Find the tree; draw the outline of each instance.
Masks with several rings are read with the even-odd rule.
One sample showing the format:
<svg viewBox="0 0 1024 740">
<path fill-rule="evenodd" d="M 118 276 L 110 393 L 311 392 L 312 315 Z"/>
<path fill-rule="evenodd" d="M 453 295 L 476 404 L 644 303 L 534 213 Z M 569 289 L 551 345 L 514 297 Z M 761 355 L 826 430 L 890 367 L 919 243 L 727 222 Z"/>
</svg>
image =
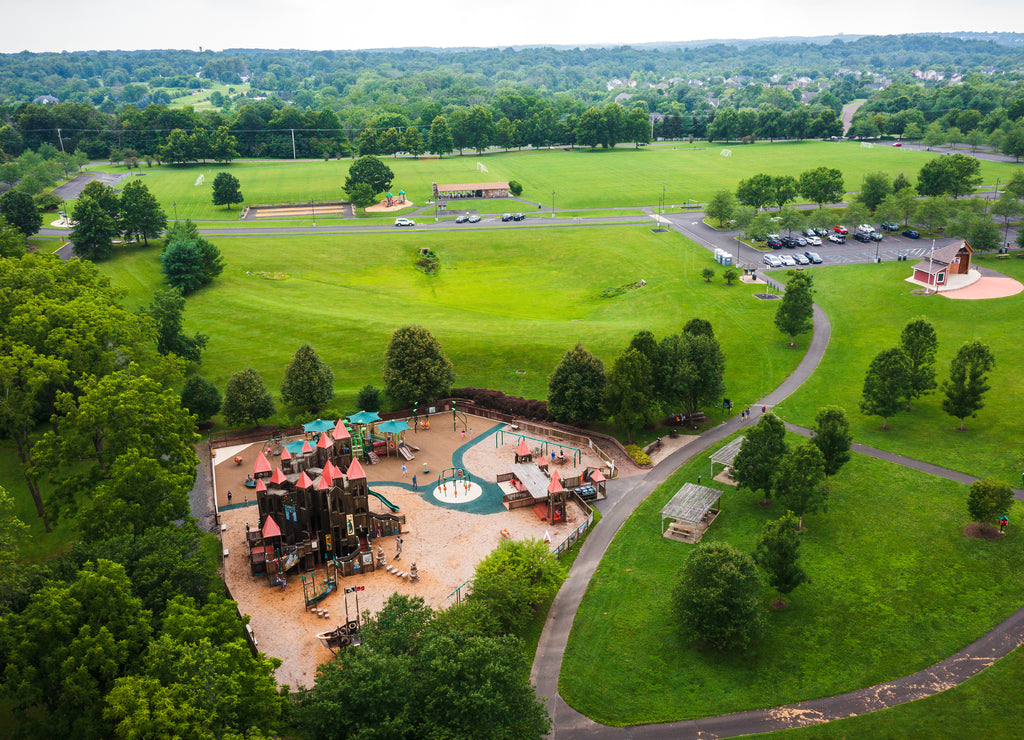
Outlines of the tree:
<svg viewBox="0 0 1024 740">
<path fill-rule="evenodd" d="M 664 407 L 681 409 L 688 415 L 692 415 L 705 405 L 718 405 L 725 393 L 724 375 L 725 371 L 725 359 L 719 343 L 712 333 L 693 333 L 685 330 L 681 335 L 670 335 L 659 343 L 658 361 L 655 370 L 655 384 L 659 397 Z"/>
<path fill-rule="evenodd" d="M 365 155 L 355 160 L 350 167 L 344 186 L 347 193 L 351 195 L 353 187 L 360 183 L 370 187 L 374 197 L 390 188 L 394 178 L 394 174 L 390 168 L 375 156 Z"/>
<path fill-rule="evenodd" d="M 36 235 L 42 226 L 42 217 L 31 195 L 16 189 L 9 189 L 0 196 L 0 212 L 9 224 L 17 229 L 26 237 Z"/>
<path fill-rule="evenodd" d="M 701 272 L 701 276 L 705 283 L 711 283 L 714 278 L 716 273 L 714 269 L 710 267 L 704 267 Z"/>
<path fill-rule="evenodd" d="M 224 265 L 220 250 L 205 238 L 199 236 L 197 227 L 189 219 L 184 222 L 176 222 L 168 229 L 165 248 L 161 254 L 161 263 L 165 278 L 171 286 L 178 288 L 185 296 L 208 284 L 223 271 Z"/>
<path fill-rule="evenodd" d="M 771 177 L 771 203 L 775 204 L 778 208 L 781 211 L 786 204 L 796 199 L 798 192 L 798 184 L 796 179 L 788 175 L 779 175 Z"/>
<path fill-rule="evenodd" d="M 909 359 L 911 388 L 909 398 L 915 399 L 929 393 L 936 388 L 934 363 L 938 344 L 937 336 L 933 325 L 924 317 L 918 317 L 908 322 L 901 333 L 900 348 Z"/>
<path fill-rule="evenodd" d="M 0 485 L 0 607 L 10 608 L 10 595 L 22 580 L 21 565 L 18 556 L 18 551 L 23 538 L 27 532 L 28 528 L 14 513 L 14 498 Z"/>
<path fill-rule="evenodd" d="M 731 219 L 734 207 L 732 191 L 726 190 L 720 190 L 715 193 L 710 200 L 705 209 L 707 217 L 717 219 L 720 229 L 727 220 Z"/>
<path fill-rule="evenodd" d="M 274 413 L 274 402 L 261 377 L 254 369 L 249 368 L 233 374 L 226 385 L 222 412 L 226 422 L 230 425 L 253 425 L 268 417 Z"/>
<path fill-rule="evenodd" d="M 749 205 L 759 211 L 769 203 L 772 202 L 773 192 L 771 175 L 760 173 L 739 182 L 736 189 L 736 198 L 742 203 Z"/>
<path fill-rule="evenodd" d="M 845 188 L 841 171 L 837 169 L 823 166 L 815 169 L 806 171 L 801 174 L 798 181 L 798 186 L 800 194 L 816 204 L 821 208 L 824 203 L 833 203 L 842 200 L 845 193 Z"/>
<path fill-rule="evenodd" d="M 709 320 L 699 317 L 694 317 L 687 321 L 683 328 L 683 333 L 698 336 L 705 336 L 713 338 L 715 337 L 713 326 Z"/>
<path fill-rule="evenodd" d="M 233 175 L 226 172 L 220 172 L 215 176 L 212 188 L 212 201 L 214 206 L 227 206 L 230 211 L 231 204 L 241 203 L 245 200 L 240 189 L 240 181 Z"/>
<path fill-rule="evenodd" d="M 828 488 L 825 483 L 825 464 L 823 454 L 813 442 L 809 441 L 802 444 L 781 459 L 773 479 L 774 495 L 781 505 L 795 513 L 799 518 L 798 527 L 802 529 L 802 519 L 805 514 L 816 512 L 828 501 Z"/>
<path fill-rule="evenodd" d="M 148 245 L 148 237 L 158 237 L 167 226 L 167 219 L 159 204 L 142 180 L 135 179 L 128 182 L 123 189 L 120 201 L 122 231 L 128 238 L 141 239 Z"/>
<path fill-rule="evenodd" d="M 980 172 L 980 160 L 960 153 L 949 156 L 935 157 L 924 164 L 919 172 L 917 190 L 921 195 L 935 197 L 950 195 L 957 199 L 960 195 L 972 192 L 983 181 Z"/>
<path fill-rule="evenodd" d="M 756 565 L 750 556 L 723 542 L 700 542 L 686 561 L 673 592 L 673 606 L 683 634 L 691 640 L 705 643 L 719 650 L 744 649 L 761 637 L 766 620 L 763 606 L 759 597 L 760 585 Z"/>
<path fill-rule="evenodd" d="M 359 409 L 367 411 L 379 411 L 381 408 L 381 403 L 380 390 L 371 384 L 367 384 L 361 388 L 357 396 L 356 404 Z"/>
<path fill-rule="evenodd" d="M 24 234 L 17 228 L 9 224 L 6 220 L 4 216 L 0 215 L 0 258 L 19 258 L 27 253 L 27 240 Z"/>
<path fill-rule="evenodd" d="M 859 199 L 873 214 L 881 202 L 892 194 L 893 188 L 888 175 L 882 171 L 865 175 Z"/>
<path fill-rule="evenodd" d="M 779 593 L 778 606 L 785 606 L 783 596 L 793 591 L 796 587 L 809 580 L 806 573 L 799 564 L 800 538 L 798 532 L 800 524 L 792 512 L 788 512 L 782 518 L 766 523 L 756 544 L 753 558 L 767 575 L 768 584 Z"/>
<path fill-rule="evenodd" d="M 990 478 L 976 481 L 970 487 L 968 497 L 967 508 L 972 519 L 985 527 L 989 527 L 991 522 L 998 517 L 1009 513 L 1015 502 L 1013 489 L 1008 485 Z"/>
<path fill-rule="evenodd" d="M 942 389 L 945 396 L 942 402 L 943 411 L 960 420 L 959 431 L 966 431 L 965 421 L 967 417 L 975 417 L 984 406 L 983 396 L 990 388 L 987 382 L 987 375 L 995 365 L 995 360 L 988 346 L 976 339 L 964 343 L 958 350 L 951 363 L 950 376 L 944 383 Z"/>
<path fill-rule="evenodd" d="M 895 414 L 905 410 L 913 390 L 910 360 L 900 348 L 895 347 L 881 351 L 874 357 L 867 371 L 863 386 L 860 407 L 864 414 L 881 416 L 883 420 L 882 429 L 888 429 L 887 420 Z"/>
<path fill-rule="evenodd" d="M 628 349 L 618 357 L 607 377 L 602 403 L 605 410 L 619 427 L 625 431 L 628 441 L 632 442 L 634 433 L 656 416 L 658 405 L 653 383 L 653 369 L 648 358 L 636 349 Z"/>
<path fill-rule="evenodd" d="M 763 494 L 763 502 L 767 503 L 772 490 L 774 473 L 778 463 L 788 455 L 788 446 L 785 440 L 785 425 L 773 412 L 763 413 L 756 425 L 748 431 L 734 460 L 733 474 L 738 485 Z"/>
<path fill-rule="evenodd" d="M 428 150 L 432 153 L 438 155 L 440 159 L 446 154 L 450 154 L 454 149 L 452 134 L 447 121 L 443 115 L 437 115 L 431 122 L 428 138 Z"/>
<path fill-rule="evenodd" d="M 207 336 L 197 332 L 194 336 L 190 337 L 183 333 L 183 314 L 185 301 L 179 289 L 168 288 L 156 291 L 151 302 L 142 312 L 154 321 L 157 332 L 157 349 L 162 354 L 174 354 L 191 363 L 199 363 L 201 353 L 208 340 Z"/>
<path fill-rule="evenodd" d="M 83 195 L 77 200 L 73 214 L 74 226 L 69 236 L 76 254 L 80 257 L 94 261 L 100 261 L 109 257 L 112 252 L 112 242 L 119 232 L 115 221 L 98 201 L 88 196 Z"/>
<path fill-rule="evenodd" d="M 300 407 L 313 413 L 324 407 L 334 395 L 333 373 L 310 345 L 304 344 L 297 350 L 285 371 L 281 387 L 281 395 L 283 400 L 290 405 Z"/>
<path fill-rule="evenodd" d="M 736 269 L 732 267 L 727 267 L 723 273 L 723 277 L 728 285 L 732 285 L 733 281 L 739 277 L 739 273 Z"/>
<path fill-rule="evenodd" d="M 386 392 L 399 408 L 407 408 L 416 403 L 432 401 L 447 395 L 450 391 L 453 380 L 453 367 L 439 343 L 426 328 L 419 326 L 404 326 L 395 331 L 384 354 L 383 376 Z"/>
<path fill-rule="evenodd" d="M 849 428 L 849 423 L 844 410 L 837 406 L 825 406 L 817 411 L 811 440 L 821 453 L 824 463 L 824 471 L 826 479 L 837 474 L 842 467 L 851 457 L 852 435 Z"/>
<path fill-rule="evenodd" d="M 222 398 L 220 392 L 214 384 L 198 375 L 193 375 L 186 381 L 181 394 L 181 403 L 189 412 L 195 416 L 198 423 L 202 424 L 207 422 L 221 410 Z"/>
<path fill-rule="evenodd" d="M 548 410 L 554 419 L 563 423 L 576 424 L 593 420 L 599 417 L 601 410 L 601 404 L 606 380 L 603 363 L 578 342 L 574 348 L 565 353 L 548 380 Z"/>
<path fill-rule="evenodd" d="M 909 187 L 897 190 L 893 194 L 888 196 L 881 202 L 876 210 L 876 215 L 882 220 L 896 221 L 905 225 L 909 224 L 917 209 L 916 193 L 914 189 Z"/>
<path fill-rule="evenodd" d="M 1004 154 L 1014 157 L 1018 163 L 1024 155 L 1024 121 L 1018 120 L 1007 132 L 999 150 Z"/>
<path fill-rule="evenodd" d="M 506 539 L 476 566 L 470 600 L 484 601 L 497 619 L 503 632 L 520 633 L 534 612 L 535 608 L 555 595 L 566 577 L 566 569 L 552 553 L 548 544 L 540 540 L 515 541 Z"/>
<path fill-rule="evenodd" d="M 789 347 L 795 347 L 795 339 L 797 335 L 810 331 L 813 327 L 813 279 L 809 272 L 796 272 L 792 277 L 787 286 L 775 315 L 775 324 L 780 331 L 790 336 Z"/>
<path fill-rule="evenodd" d="M 370 185 L 365 183 L 356 183 L 346 191 L 347 197 L 352 204 L 359 208 L 366 208 L 376 202 L 376 195 Z"/>
</svg>

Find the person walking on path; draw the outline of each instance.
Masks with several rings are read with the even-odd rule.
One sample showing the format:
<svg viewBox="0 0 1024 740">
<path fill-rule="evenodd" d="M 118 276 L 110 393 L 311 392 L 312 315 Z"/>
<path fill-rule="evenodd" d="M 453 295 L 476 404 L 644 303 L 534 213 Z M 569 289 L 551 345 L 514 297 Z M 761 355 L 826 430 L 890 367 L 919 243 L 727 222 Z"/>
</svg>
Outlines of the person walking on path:
<svg viewBox="0 0 1024 740">
<path fill-rule="evenodd" d="M 418 490 L 417 477 L 418 476 L 414 475 L 412 477 L 412 482 L 413 490 Z"/>
<path fill-rule="evenodd" d="M 404 477 L 406 477 L 407 473 L 407 467 L 404 463 L 401 467 L 402 475 Z"/>
<path fill-rule="evenodd" d="M 227 492 L 227 500 L 229 504 L 231 503 L 232 499 L 232 493 L 229 489 Z"/>
</svg>

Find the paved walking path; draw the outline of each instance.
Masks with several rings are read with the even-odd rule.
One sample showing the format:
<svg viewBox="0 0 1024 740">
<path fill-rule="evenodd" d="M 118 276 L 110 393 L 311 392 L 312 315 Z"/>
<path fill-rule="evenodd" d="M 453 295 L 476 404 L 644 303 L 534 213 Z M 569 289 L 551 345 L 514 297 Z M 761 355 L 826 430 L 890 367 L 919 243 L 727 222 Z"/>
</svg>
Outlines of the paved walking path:
<svg viewBox="0 0 1024 740">
<path fill-rule="evenodd" d="M 743 420 L 735 417 L 702 434 L 700 438 L 675 451 L 645 476 L 610 480 L 607 499 L 599 504 L 602 520 L 586 539 L 567 579 L 551 605 L 530 674 L 538 695 L 545 698 L 552 720 L 551 738 L 586 738 L 672 740 L 683 738 L 731 737 L 818 724 L 891 707 L 932 695 L 956 686 L 1024 644 L 1024 607 L 1016 612 L 992 630 L 952 656 L 922 671 L 885 683 L 839 695 L 777 707 L 685 721 L 622 728 L 601 725 L 571 708 L 558 693 L 558 679 L 573 620 L 586 590 L 611 541 L 638 505 L 682 464 L 755 421 L 760 407 L 777 405 L 803 384 L 817 367 L 829 343 L 831 326 L 827 316 L 815 305 L 813 338 L 801 363 L 781 385 L 752 406 L 751 419 Z M 969 485 L 978 478 L 924 462 L 854 443 L 854 451 Z M 810 437 L 810 429 L 787 423 L 787 430 Z M 1024 501 L 1024 491 L 1016 490 L 1016 498 Z"/>
</svg>

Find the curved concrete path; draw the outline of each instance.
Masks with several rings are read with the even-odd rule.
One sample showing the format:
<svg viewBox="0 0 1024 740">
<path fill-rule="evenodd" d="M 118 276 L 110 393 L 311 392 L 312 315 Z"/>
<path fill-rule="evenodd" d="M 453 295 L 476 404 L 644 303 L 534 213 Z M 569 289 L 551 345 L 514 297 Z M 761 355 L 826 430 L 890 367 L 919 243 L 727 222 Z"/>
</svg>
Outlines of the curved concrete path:
<svg viewBox="0 0 1024 740">
<path fill-rule="evenodd" d="M 892 681 L 843 694 L 777 707 L 654 725 L 614 727 L 599 724 L 570 707 L 558 693 L 558 681 L 572 623 L 590 581 L 614 536 L 639 504 L 678 467 L 754 421 L 759 406 L 773 406 L 786 398 L 806 381 L 819 364 L 829 343 L 831 327 L 826 314 L 815 304 L 813 336 L 805 356 L 794 372 L 777 388 L 752 406 L 751 419 L 741 420 L 736 417 L 702 434 L 699 439 L 674 452 L 644 477 L 610 480 L 608 497 L 601 507 L 602 523 L 588 535 L 566 581 L 551 605 L 530 674 L 539 696 L 545 697 L 552 720 L 551 738 L 641 738 L 654 740 L 686 738 L 731 737 L 818 724 L 892 707 L 947 690 L 965 681 L 1024 643 L 1024 607 L 977 640 L 950 657 L 922 671 Z M 969 485 L 976 477 L 855 443 L 854 451 Z M 790 431 L 810 437 L 810 429 L 787 424 Z M 1024 491 L 1017 490 L 1016 497 L 1024 501 Z"/>
</svg>

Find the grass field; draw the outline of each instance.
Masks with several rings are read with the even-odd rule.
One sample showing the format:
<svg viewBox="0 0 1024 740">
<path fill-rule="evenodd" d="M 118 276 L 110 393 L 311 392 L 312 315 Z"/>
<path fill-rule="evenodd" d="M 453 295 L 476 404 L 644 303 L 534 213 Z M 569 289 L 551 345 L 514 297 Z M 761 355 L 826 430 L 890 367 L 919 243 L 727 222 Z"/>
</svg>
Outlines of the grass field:
<svg viewBox="0 0 1024 740">
<path fill-rule="evenodd" d="M 660 509 L 683 483 L 708 470 L 703 455 L 677 471 L 641 505 L 616 536 L 591 583 L 576 618 L 560 676 L 560 693 L 571 705 L 599 722 L 616 725 L 661 722 L 771 706 L 844 692 L 914 672 L 957 651 L 1011 613 L 1024 599 L 1024 584 L 1018 576 L 1024 561 L 1024 539 L 1019 506 L 1005 538 L 993 542 L 965 538 L 961 533 L 967 522 L 966 487 L 857 455 L 834 480 L 828 512 L 806 516 L 801 560 L 812 580 L 789 595 L 790 608 L 770 615 L 770 628 L 760 644 L 744 653 L 721 654 L 685 643 L 679 638 L 669 604 L 679 568 L 693 546 L 660 538 Z M 721 514 L 704 539 L 726 541 L 749 553 L 765 522 L 782 514 L 777 504 L 762 509 L 753 494 L 726 487 Z M 775 597 L 765 589 L 765 602 Z"/>
<path fill-rule="evenodd" d="M 706 201 L 719 189 L 734 189 L 739 180 L 760 172 L 795 175 L 825 163 L 843 170 L 847 190 L 857 191 L 865 174 L 882 170 L 894 176 L 902 171 L 913 180 L 920 168 L 933 154 L 881 146 L 863 150 L 857 143 L 798 142 L 731 146 L 731 157 L 720 157 L 723 146 L 681 144 L 677 147 L 618 148 L 613 150 L 546 150 L 443 157 L 439 159 L 384 158 L 395 174 L 393 190 L 404 189 L 416 204 L 426 204 L 431 195 L 431 182 L 443 183 L 518 180 L 524 187 L 522 199 L 549 208 L 554 190 L 556 209 L 569 211 L 586 208 L 619 208 L 658 204 L 664 191 L 666 204 L 683 204 L 689 200 Z M 170 216 L 175 202 L 180 219 L 237 221 L 237 211 L 212 206 L 210 190 L 217 171 L 229 171 L 237 177 L 248 205 L 343 200 L 342 187 L 352 159 L 326 161 L 242 161 L 224 165 L 162 166 L 138 170 Z M 1007 181 L 1014 165 L 981 160 L 983 182 Z M 528 209 L 505 200 L 495 202 L 496 211 Z M 205 174 L 206 185 L 193 186 L 199 174 Z M 486 163 L 487 173 L 478 172 L 476 163 Z M 111 171 L 125 171 L 123 167 L 102 167 Z"/>
<path fill-rule="evenodd" d="M 514 395 L 546 398 L 547 378 L 563 354 L 580 340 L 609 366 L 637 331 L 648 328 L 659 338 L 678 331 L 693 315 L 710 319 L 726 353 L 726 388 L 737 404 L 750 401 L 777 385 L 798 364 L 801 353 L 786 349 L 784 341 L 752 342 L 751 337 L 774 336 L 774 304 L 753 299 L 751 285 L 705 284 L 697 275 L 711 261 L 709 253 L 674 233 L 655 234 L 640 226 L 525 231 L 520 229 L 434 233 L 399 230 L 384 237 L 368 235 L 296 238 L 234 238 L 218 240 L 228 268 L 212 286 L 187 299 L 186 331 L 207 333 L 211 338 L 203 357 L 203 374 L 223 389 L 229 375 L 250 365 L 258 370 L 275 393 L 288 360 L 300 344 L 309 342 L 334 369 L 339 410 L 350 410 L 358 389 L 369 382 L 380 387 L 382 357 L 393 330 L 405 324 L 424 324 L 440 341 L 455 365 L 456 386 L 469 385 L 499 389 Z M 146 304 L 160 281 L 158 245 L 104 262 L 101 269 L 126 293 L 126 303 L 133 308 Z M 441 259 L 442 271 L 430 277 L 415 268 L 417 249 L 429 246 Z M 647 286 L 604 298 L 601 292 L 643 280 Z"/>
<path fill-rule="evenodd" d="M 823 398 L 846 408 L 856 441 L 979 476 L 993 476 L 1019 487 L 1024 466 L 1024 431 L 1015 411 L 1024 405 L 1024 387 L 1020 382 L 1020 368 L 1024 366 L 1024 348 L 1018 328 L 1024 307 L 1024 295 L 988 300 L 953 300 L 933 295 L 928 297 L 911 295 L 913 286 L 903 281 L 913 263 L 892 262 L 813 270 L 816 288 L 815 301 L 827 312 L 832 324 L 832 341 L 820 366 L 808 382 L 776 409 L 787 420 L 810 427 Z M 975 419 L 967 419 L 967 432 L 956 432 L 959 422 L 941 409 L 941 390 L 914 402 L 914 410 L 889 419 L 889 431 L 880 431 L 881 417 L 868 417 L 859 411 L 864 375 L 876 352 L 897 344 L 905 322 L 918 315 L 927 317 L 935 326 L 939 341 L 935 373 L 939 384 L 949 376 L 949 363 L 961 343 L 978 337 L 989 344 L 996 361 L 985 406 Z M 1024 281 L 1024 259 L 996 260 L 990 257 L 976 262 Z"/>
</svg>

